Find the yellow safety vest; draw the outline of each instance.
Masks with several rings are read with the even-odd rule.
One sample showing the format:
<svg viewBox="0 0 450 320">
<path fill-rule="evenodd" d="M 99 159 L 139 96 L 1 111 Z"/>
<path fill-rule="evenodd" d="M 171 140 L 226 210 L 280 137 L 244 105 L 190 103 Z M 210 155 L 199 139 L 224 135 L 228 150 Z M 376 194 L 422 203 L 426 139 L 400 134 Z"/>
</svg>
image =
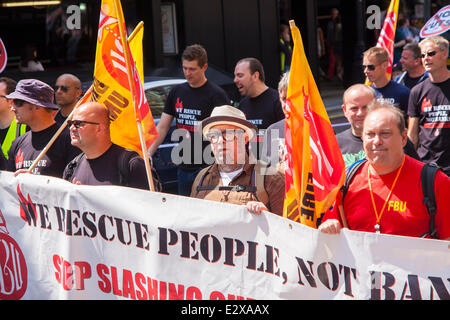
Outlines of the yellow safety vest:
<svg viewBox="0 0 450 320">
<path fill-rule="evenodd" d="M 8 158 L 8 152 L 14 139 L 15 139 L 26 132 L 26 125 L 22 124 L 18 126 L 14 118 L 11 123 L 1 147 L 2 151 L 6 158 L 7 160 Z"/>
</svg>

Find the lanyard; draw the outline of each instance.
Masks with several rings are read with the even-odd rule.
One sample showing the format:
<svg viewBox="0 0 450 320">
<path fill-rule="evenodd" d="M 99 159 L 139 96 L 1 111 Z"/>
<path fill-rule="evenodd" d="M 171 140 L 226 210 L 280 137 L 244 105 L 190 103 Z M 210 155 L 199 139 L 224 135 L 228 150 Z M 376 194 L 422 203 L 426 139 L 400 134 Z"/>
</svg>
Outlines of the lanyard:
<svg viewBox="0 0 450 320">
<path fill-rule="evenodd" d="M 373 207 L 376 217 L 376 223 L 374 227 L 376 233 L 380 233 L 380 221 L 385 209 L 386 205 L 388 202 L 390 198 L 392 192 L 395 186 L 401 171 L 405 162 L 405 155 L 402 162 L 402 163 L 398 171 L 391 188 L 387 197 L 380 213 L 379 215 L 378 213 L 374 199 L 373 192 L 371 184 L 370 171 L 370 163 L 368 166 L 368 181 L 371 198 Z"/>
</svg>

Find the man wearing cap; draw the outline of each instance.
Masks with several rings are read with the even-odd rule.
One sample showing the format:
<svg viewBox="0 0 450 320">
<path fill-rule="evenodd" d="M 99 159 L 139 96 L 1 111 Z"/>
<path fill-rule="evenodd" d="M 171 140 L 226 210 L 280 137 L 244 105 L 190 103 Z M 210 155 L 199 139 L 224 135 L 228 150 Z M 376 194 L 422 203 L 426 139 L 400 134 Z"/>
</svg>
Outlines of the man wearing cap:
<svg viewBox="0 0 450 320">
<path fill-rule="evenodd" d="M 19 172 L 25 171 L 32 166 L 34 161 L 59 129 L 53 117 L 53 112 L 59 109 L 54 103 L 54 90 L 48 85 L 40 80 L 32 79 L 26 79 L 18 82 L 15 91 L 6 97 L 13 100 L 12 110 L 15 114 L 17 124 L 27 124 L 31 130 L 14 140 L 8 153 L 9 157 L 8 161 L 7 170 L 12 171 L 20 170 Z M 54 142 L 46 153 L 33 169 L 32 173 L 52 176 L 61 177 L 65 167 L 76 155 L 80 153 L 79 149 L 71 145 L 69 131 L 65 128 Z"/>
<path fill-rule="evenodd" d="M 56 103 L 60 108 L 58 112 L 56 113 L 55 118 L 56 123 L 60 125 L 63 123 L 72 111 L 78 101 L 81 94 L 81 82 L 79 78 L 72 74 L 62 74 L 57 78 L 55 86 L 54 85 Z"/>
<path fill-rule="evenodd" d="M 246 145 L 256 134 L 257 127 L 247 120 L 243 112 L 232 106 L 224 105 L 213 109 L 211 116 L 202 121 L 202 134 L 210 141 L 215 160 L 214 164 L 202 170 L 197 176 L 192 187 L 191 197 L 215 201 L 246 205 L 250 212 L 258 214 L 263 210 L 269 211 L 281 216 L 283 211 L 284 191 L 285 185 L 284 174 L 279 171 L 270 171 L 261 166 L 261 162 L 251 163 L 246 150 Z"/>
</svg>

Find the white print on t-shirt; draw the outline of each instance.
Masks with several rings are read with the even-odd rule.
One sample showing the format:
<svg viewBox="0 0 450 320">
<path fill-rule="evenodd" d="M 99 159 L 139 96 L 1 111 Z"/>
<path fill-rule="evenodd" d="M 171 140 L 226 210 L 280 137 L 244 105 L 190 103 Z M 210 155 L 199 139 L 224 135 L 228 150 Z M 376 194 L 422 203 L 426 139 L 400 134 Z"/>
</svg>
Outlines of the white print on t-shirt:
<svg viewBox="0 0 450 320">
<path fill-rule="evenodd" d="M 28 168 L 31 167 L 34 161 L 35 160 L 25 160 L 21 162 L 16 162 L 16 170 L 24 168 Z M 41 159 L 43 160 L 39 160 L 32 173 L 37 174 L 39 174 L 38 169 L 38 167 L 47 167 L 47 160 L 45 159 Z"/>
<path fill-rule="evenodd" d="M 439 105 L 437 106 L 433 106 L 425 107 L 424 106 L 423 111 L 427 113 L 427 117 L 425 118 L 425 122 L 428 123 L 445 123 L 445 127 L 448 127 L 450 122 L 449 112 L 448 112 L 450 109 L 450 105 Z"/>
<path fill-rule="evenodd" d="M 201 116 L 201 110 L 181 108 L 178 108 L 177 111 L 178 112 L 177 117 L 177 124 L 190 126 L 194 127 L 194 126 L 198 125 L 199 121 L 197 119 L 198 116 Z"/>
<path fill-rule="evenodd" d="M 257 126 L 260 125 L 262 125 L 263 119 L 249 119 L 248 121 L 252 123 Z"/>
</svg>

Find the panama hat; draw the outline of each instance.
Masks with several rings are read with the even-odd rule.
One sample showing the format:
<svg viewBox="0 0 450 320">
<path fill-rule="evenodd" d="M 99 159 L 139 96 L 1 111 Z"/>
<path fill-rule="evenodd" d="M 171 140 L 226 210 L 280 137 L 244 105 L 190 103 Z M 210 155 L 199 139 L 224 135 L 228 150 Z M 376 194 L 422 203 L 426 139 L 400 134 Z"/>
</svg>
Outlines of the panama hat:
<svg viewBox="0 0 450 320">
<path fill-rule="evenodd" d="M 39 80 L 35 79 L 25 79 L 18 82 L 14 92 L 6 96 L 7 99 L 14 99 L 23 100 L 29 103 L 46 108 L 54 109 L 58 110 L 59 108 L 54 102 L 54 90 L 47 84 Z"/>
<path fill-rule="evenodd" d="M 258 128 L 252 123 L 246 120 L 245 114 L 240 110 L 232 106 L 228 105 L 222 105 L 214 108 L 211 114 L 211 116 L 205 119 L 201 122 L 202 128 L 202 132 L 204 136 L 207 134 L 212 126 L 223 125 L 233 125 L 241 128 L 245 130 L 250 140 L 253 138 Z"/>
</svg>

